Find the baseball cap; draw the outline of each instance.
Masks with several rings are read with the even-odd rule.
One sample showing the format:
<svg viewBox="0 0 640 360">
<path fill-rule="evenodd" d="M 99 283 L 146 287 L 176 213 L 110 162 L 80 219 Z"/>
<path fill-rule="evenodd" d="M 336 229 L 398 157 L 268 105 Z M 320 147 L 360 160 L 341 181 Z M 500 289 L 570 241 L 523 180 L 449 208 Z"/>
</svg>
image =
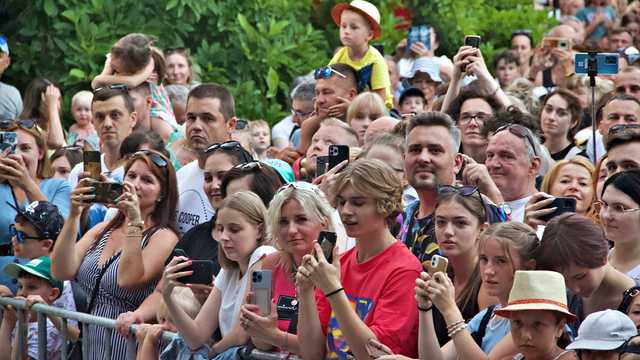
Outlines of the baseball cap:
<svg viewBox="0 0 640 360">
<path fill-rule="evenodd" d="M 420 57 L 415 59 L 414 63 L 410 72 L 408 78 L 414 78 L 418 71 L 428 74 L 432 81 L 437 82 L 444 82 L 440 76 L 440 66 L 438 61 L 431 57 Z"/>
<path fill-rule="evenodd" d="M 424 93 L 419 89 L 415 87 L 409 87 L 402 92 L 399 98 L 398 104 L 402 104 L 405 98 L 410 96 L 419 97 L 426 101 L 426 99 Z"/>
<path fill-rule="evenodd" d="M 5 36 L 1 35 L 0 36 L 0 52 L 6 53 L 8 56 L 9 52 L 9 49 L 7 39 Z"/>
<path fill-rule="evenodd" d="M 55 240 L 62 229 L 64 223 L 64 219 L 60 213 L 57 206 L 47 201 L 34 201 L 23 210 L 8 202 L 6 203 L 15 210 L 19 216 L 25 219 L 38 230 L 42 237 Z"/>
<path fill-rule="evenodd" d="M 15 263 L 10 263 L 4 267 L 4 272 L 12 278 L 18 278 L 19 274 L 23 271 L 27 273 L 43 279 L 50 283 L 54 287 L 59 289 L 62 294 L 63 288 L 63 282 L 54 279 L 51 273 L 51 258 L 44 256 L 36 258 L 23 265 Z"/>
<path fill-rule="evenodd" d="M 282 160 L 276 159 L 267 159 L 262 162 L 267 164 L 277 171 L 282 178 L 286 183 L 290 183 L 295 181 L 295 176 L 292 168 L 289 164 Z"/>
<path fill-rule="evenodd" d="M 628 316 L 623 313 L 616 310 L 607 309 L 607 310 L 596 312 L 588 315 L 581 324 L 578 330 L 578 335 L 575 341 L 567 346 L 566 350 L 579 350 L 577 349 L 608 351 L 617 349 L 621 346 L 630 338 L 638 334 L 635 324 Z"/>
</svg>

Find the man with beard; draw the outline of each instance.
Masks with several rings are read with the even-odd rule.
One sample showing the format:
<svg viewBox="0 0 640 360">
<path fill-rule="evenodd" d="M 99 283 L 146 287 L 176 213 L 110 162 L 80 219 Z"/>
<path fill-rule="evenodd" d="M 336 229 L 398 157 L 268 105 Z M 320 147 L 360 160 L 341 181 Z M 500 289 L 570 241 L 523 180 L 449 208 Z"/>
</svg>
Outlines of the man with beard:
<svg viewBox="0 0 640 360">
<path fill-rule="evenodd" d="M 456 174 L 460 173 L 461 184 L 471 184 L 495 203 L 502 203 L 502 198 L 498 189 L 491 179 L 485 166 L 477 163 L 467 156 L 458 153 L 461 139 L 460 132 L 448 115 L 438 112 L 427 112 L 419 114 L 409 122 L 406 134 L 405 173 L 410 185 L 417 191 L 419 199 L 406 207 L 402 216 L 402 224 L 398 239 L 404 242 L 425 268 L 432 256 L 438 253 L 438 247 L 434 233 L 435 222 L 433 215 L 438 194 L 439 186 L 452 185 L 456 182 Z M 506 215 L 495 206 L 488 206 L 488 221 L 502 221 L 506 219 Z"/>
<path fill-rule="evenodd" d="M 191 90 L 188 96 L 186 110 L 186 137 L 189 148 L 196 153 L 204 152 L 209 145 L 231 140 L 231 134 L 235 127 L 236 121 L 234 99 L 228 90 L 224 86 L 213 83 L 199 85 Z M 204 173 L 196 159 L 180 169 L 177 173 L 179 196 L 177 220 L 178 229 L 181 235 L 185 233 L 194 226 L 207 221 L 213 216 L 214 212 L 203 189 L 204 179 Z"/>
</svg>

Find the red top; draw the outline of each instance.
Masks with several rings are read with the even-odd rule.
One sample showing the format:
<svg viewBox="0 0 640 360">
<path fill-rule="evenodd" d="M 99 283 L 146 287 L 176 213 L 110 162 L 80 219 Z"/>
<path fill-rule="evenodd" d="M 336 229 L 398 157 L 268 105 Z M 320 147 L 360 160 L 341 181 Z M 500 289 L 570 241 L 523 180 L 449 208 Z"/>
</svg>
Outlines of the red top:
<svg viewBox="0 0 640 360">
<path fill-rule="evenodd" d="M 363 263 L 357 263 L 357 251 L 355 247 L 340 256 L 341 272 L 341 282 L 347 296 L 357 314 L 374 333 L 378 339 L 395 353 L 417 358 L 418 322 L 418 312 L 415 297 L 415 281 L 422 269 L 421 264 L 402 242 L 396 242 L 381 253 Z M 340 329 L 340 325 L 334 315 L 327 299 L 323 295 L 318 303 L 322 326 L 327 329 L 327 359 L 346 358 L 349 348 Z"/>
</svg>

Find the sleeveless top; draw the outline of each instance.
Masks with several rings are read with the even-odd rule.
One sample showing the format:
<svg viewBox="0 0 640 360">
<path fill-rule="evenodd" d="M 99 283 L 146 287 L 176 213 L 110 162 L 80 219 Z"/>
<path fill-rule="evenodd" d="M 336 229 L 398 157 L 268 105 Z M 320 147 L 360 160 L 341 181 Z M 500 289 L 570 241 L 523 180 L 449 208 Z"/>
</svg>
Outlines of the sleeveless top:
<svg viewBox="0 0 640 360">
<path fill-rule="evenodd" d="M 90 296 L 104 264 L 109 264 L 101 280 L 93 309 L 91 315 L 115 319 L 122 313 L 136 310 L 139 306 L 154 290 L 159 279 L 155 279 L 144 286 L 133 290 L 123 289 L 117 285 L 117 274 L 120 263 L 121 252 L 114 254 L 115 260 L 110 263 L 109 259 L 102 265 L 98 263 L 107 241 L 112 234 L 113 228 L 104 233 L 95 246 L 88 250 L 79 269 L 76 280 L 80 287 Z M 87 345 L 90 359 L 98 359 L 103 357 L 106 351 L 105 342 L 111 340 L 112 348 L 112 359 L 125 359 L 127 347 L 126 339 L 113 331 L 111 337 L 107 338 L 107 328 L 89 325 L 87 333 L 82 334 Z M 144 235 L 141 241 L 143 250 L 147 245 L 151 236 L 161 229 L 157 229 Z"/>
</svg>

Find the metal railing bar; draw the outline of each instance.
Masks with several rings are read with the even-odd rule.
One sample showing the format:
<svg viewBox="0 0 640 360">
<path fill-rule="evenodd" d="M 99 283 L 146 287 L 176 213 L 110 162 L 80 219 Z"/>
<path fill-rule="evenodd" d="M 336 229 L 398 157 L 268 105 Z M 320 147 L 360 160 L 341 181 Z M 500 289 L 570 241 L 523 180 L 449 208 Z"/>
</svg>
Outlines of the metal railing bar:
<svg viewBox="0 0 640 360">
<path fill-rule="evenodd" d="M 45 314 L 41 313 L 37 313 L 38 333 L 38 360 L 46 360 L 47 356 L 47 318 Z"/>
</svg>

